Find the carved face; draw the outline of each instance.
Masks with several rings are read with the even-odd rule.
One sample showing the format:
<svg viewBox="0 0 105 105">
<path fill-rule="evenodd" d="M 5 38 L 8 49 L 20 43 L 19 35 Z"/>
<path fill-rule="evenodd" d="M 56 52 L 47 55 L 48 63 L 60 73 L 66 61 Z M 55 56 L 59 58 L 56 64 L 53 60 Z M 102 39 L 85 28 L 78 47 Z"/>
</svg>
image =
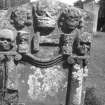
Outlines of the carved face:
<svg viewBox="0 0 105 105">
<path fill-rule="evenodd" d="M 90 45 L 92 45 L 88 42 L 86 42 L 80 41 L 78 44 L 77 49 L 78 55 L 82 56 L 85 55 L 89 55 L 90 51 Z"/>
<path fill-rule="evenodd" d="M 39 0 L 34 7 L 34 12 L 35 18 L 34 16 L 35 20 L 34 18 L 35 21 L 34 21 L 37 27 L 55 28 L 56 23 L 57 19 L 58 11 L 57 7 L 59 7 L 55 5 L 58 5 L 54 2 L 50 0 Z"/>
<path fill-rule="evenodd" d="M 18 40 L 19 50 L 18 48 L 19 52 L 22 52 L 20 53 L 24 52 L 22 53 L 27 52 L 29 51 L 29 33 L 24 31 L 19 31 L 18 36 Z"/>
<path fill-rule="evenodd" d="M 81 22 L 81 17 L 82 17 L 81 13 L 78 9 L 70 7 L 68 7 L 68 9 L 63 12 L 60 17 L 58 23 L 58 25 L 64 33 L 70 33 L 77 28 L 79 28 L 81 24 L 82 20 Z"/>
<path fill-rule="evenodd" d="M 86 32 L 84 32 L 80 37 L 79 39 L 78 37 L 74 43 L 74 47 L 75 45 L 74 49 L 74 53 L 80 56 L 89 55 L 90 54 L 91 42 L 91 34 Z"/>
<path fill-rule="evenodd" d="M 19 7 L 15 10 L 12 12 L 11 17 L 11 22 L 15 27 L 17 29 L 21 29 L 25 27 L 26 26 L 30 26 L 32 23 L 32 15 L 31 10 L 27 8 L 24 6 L 23 7 Z"/>
<path fill-rule="evenodd" d="M 3 51 L 7 50 L 7 51 L 11 49 L 11 40 L 6 38 L 0 38 L 0 47 Z"/>
<path fill-rule="evenodd" d="M 0 50 L 3 51 L 8 51 L 12 49 L 13 48 L 13 44 L 15 40 L 15 36 L 12 31 L 7 29 L 2 29 L 4 30 L 0 30 Z"/>
</svg>

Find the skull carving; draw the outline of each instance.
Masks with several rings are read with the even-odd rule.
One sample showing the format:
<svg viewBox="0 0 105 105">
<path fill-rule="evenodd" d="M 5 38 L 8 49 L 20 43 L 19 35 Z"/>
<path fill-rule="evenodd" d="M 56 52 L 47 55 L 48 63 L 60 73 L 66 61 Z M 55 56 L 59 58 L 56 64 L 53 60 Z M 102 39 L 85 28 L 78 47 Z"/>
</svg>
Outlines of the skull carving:
<svg viewBox="0 0 105 105">
<path fill-rule="evenodd" d="M 89 55 L 90 55 L 90 51 L 92 39 L 92 37 L 91 33 L 85 32 L 83 32 L 80 36 L 75 39 L 73 46 L 73 52 L 78 55 L 80 56 Z"/>
<path fill-rule="evenodd" d="M 13 44 L 15 40 L 15 36 L 16 37 L 13 31 L 8 29 L 4 29 L 0 30 L 0 51 L 8 51 L 12 49 L 13 48 Z"/>
<path fill-rule="evenodd" d="M 17 39 L 18 49 L 19 54 L 20 53 L 24 53 L 29 52 L 30 47 L 29 44 L 29 40 L 30 42 L 29 37 L 30 34 L 28 32 L 24 31 L 19 31 L 18 34 L 18 39 L 17 37 L 18 41 Z"/>
<path fill-rule="evenodd" d="M 47 28 L 49 30 L 50 29 L 54 29 L 56 25 L 59 12 L 58 5 L 59 7 L 58 2 L 56 2 L 52 0 L 39 0 L 39 2 L 38 0 L 34 6 L 33 10 L 34 12 L 33 11 L 34 15 L 34 23 L 36 27 L 40 30 L 41 29 L 42 30 Z"/>
</svg>

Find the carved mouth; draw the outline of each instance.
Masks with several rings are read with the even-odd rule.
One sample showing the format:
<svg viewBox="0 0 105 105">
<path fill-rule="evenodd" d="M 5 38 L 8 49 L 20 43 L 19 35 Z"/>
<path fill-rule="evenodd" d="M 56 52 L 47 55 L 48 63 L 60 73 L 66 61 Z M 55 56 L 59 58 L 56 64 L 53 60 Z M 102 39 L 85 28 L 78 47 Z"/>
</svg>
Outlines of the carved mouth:
<svg viewBox="0 0 105 105">
<path fill-rule="evenodd" d="M 11 49 L 11 46 L 6 44 L 1 44 L 0 47 L 1 50 L 3 50 L 7 51 Z"/>
<path fill-rule="evenodd" d="M 88 50 L 87 48 L 82 47 L 79 49 L 80 55 L 84 55 L 87 54 Z"/>
<path fill-rule="evenodd" d="M 38 26 L 45 27 L 55 27 L 56 23 L 57 22 L 53 19 L 49 18 L 45 17 L 47 18 L 38 18 Z"/>
<path fill-rule="evenodd" d="M 26 44 L 20 44 L 19 47 L 20 50 L 28 50 L 29 48 L 30 47 Z"/>
</svg>

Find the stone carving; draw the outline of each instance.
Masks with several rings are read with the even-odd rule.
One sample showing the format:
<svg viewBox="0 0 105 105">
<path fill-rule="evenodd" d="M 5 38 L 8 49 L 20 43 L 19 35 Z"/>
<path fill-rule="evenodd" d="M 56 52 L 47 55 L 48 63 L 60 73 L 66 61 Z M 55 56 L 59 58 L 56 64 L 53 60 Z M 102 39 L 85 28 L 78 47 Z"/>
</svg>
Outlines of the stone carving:
<svg viewBox="0 0 105 105">
<path fill-rule="evenodd" d="M 38 32 L 36 32 L 33 36 L 31 46 L 31 52 L 34 53 L 38 52 L 39 50 L 40 37 L 40 33 Z"/>
<path fill-rule="evenodd" d="M 73 67 L 72 75 L 71 86 L 71 92 L 70 96 L 74 99 L 70 100 L 71 101 L 70 104 L 74 103 L 72 104 L 76 105 L 80 105 L 81 103 L 82 93 L 83 89 L 82 91 L 83 85 L 83 68 L 81 68 L 81 66 L 77 64 L 76 63 Z"/>
<path fill-rule="evenodd" d="M 73 38 L 74 37 L 70 36 L 70 34 L 62 34 L 60 39 L 61 45 L 61 47 L 63 54 L 71 55 L 72 53 L 72 48 L 73 42 Z"/>
<path fill-rule="evenodd" d="M 16 29 L 19 30 L 20 30 L 27 26 L 27 27 L 31 25 L 32 23 L 32 12 L 30 6 L 31 5 L 26 4 L 24 5 L 23 5 L 14 9 L 11 14 L 11 18 L 10 16 L 11 22 Z"/>
<path fill-rule="evenodd" d="M 71 32 L 77 28 L 79 29 L 80 28 L 81 28 L 82 23 L 81 25 L 82 19 L 81 21 L 82 17 L 82 14 L 80 10 L 74 7 L 69 7 L 67 8 L 62 12 L 60 17 L 58 23 L 59 28 L 61 28 L 62 32 L 70 34 Z"/>
<path fill-rule="evenodd" d="M 11 14 L 10 21 L 15 28 L 18 34 L 15 36 L 13 32 L 9 29 L 0 29 L 0 64 L 5 64 L 7 70 L 6 74 L 9 77 L 1 77 L 7 81 L 0 84 L 5 84 L 3 92 L 3 98 L 7 105 L 11 104 L 13 105 L 18 104 L 17 102 L 19 97 L 22 98 L 23 102 L 29 105 L 34 104 L 38 101 L 42 103 L 45 101 L 46 105 L 50 103 L 56 96 L 57 100 L 61 94 L 64 95 L 63 92 L 67 93 L 67 98 L 65 94 L 65 97 L 67 102 L 63 103 L 64 104 L 66 103 L 70 105 L 81 105 L 83 86 L 84 77 L 88 75 L 87 59 L 90 55 L 90 52 L 92 40 L 91 33 L 84 31 L 84 19 L 81 10 L 57 1 L 47 0 L 39 0 L 34 3 L 23 5 L 14 9 Z M 28 68 L 28 64 L 32 65 L 32 69 Z M 4 67 L 2 71 L 6 71 L 4 65 L 1 65 Z M 8 93 L 8 89 L 12 91 L 11 93 Z M 58 102 L 53 101 L 56 105 Z M 59 104 L 62 104 L 61 99 Z M 15 49 L 13 49 L 15 43 Z M 19 66 L 23 64 L 23 67 Z M 68 71 L 68 76 L 66 72 L 66 71 Z M 67 81 L 64 83 L 64 79 Z M 23 91 L 25 95 L 23 97 Z M 50 95 L 50 98 L 46 97 Z M 11 53 L 7 52 L 11 51 Z M 68 82 L 67 80 L 68 77 Z"/>
<path fill-rule="evenodd" d="M 14 62 L 14 58 L 13 56 L 9 56 L 1 54 L 0 57 L 0 72 L 1 72 L 0 76 L 1 80 L 1 84 L 0 85 L 1 85 L 0 90 L 2 90 L 2 91 L 1 93 L 3 98 L 2 99 L 1 101 L 0 99 L 1 103 L 1 104 L 6 105 L 12 105 L 10 104 L 16 105 L 18 102 L 18 91 L 16 86 L 18 86 L 14 83 L 16 83 L 16 67 L 15 69 L 16 65 Z"/>
<path fill-rule="evenodd" d="M 35 15 L 33 15 L 35 27 L 34 28 L 36 27 L 39 31 L 45 31 L 43 30 L 47 31 L 45 29 L 46 27 L 48 32 L 49 31 L 53 30 L 56 26 L 59 13 L 60 9 L 58 8 L 62 8 L 57 4 L 59 3 L 54 1 L 48 0 L 41 0 L 43 1 L 38 1 L 38 2 L 34 4 L 33 10 L 33 14 Z M 44 30 L 42 29 L 39 28 L 44 28 Z"/>
<path fill-rule="evenodd" d="M 0 30 L 0 51 L 8 51 L 12 49 L 13 48 L 13 44 L 15 41 L 15 37 L 16 37 L 12 30 L 7 29 L 4 29 Z"/>
<path fill-rule="evenodd" d="M 53 58 L 55 55 L 56 53 L 56 57 L 57 56 L 59 52 L 57 47 L 53 47 L 55 46 L 55 43 L 58 47 L 60 46 L 56 44 L 55 41 L 57 35 L 58 35 L 59 38 L 59 33 L 57 32 L 56 34 L 55 32 L 57 29 L 57 22 L 59 15 L 61 7 L 57 4 L 59 3 L 54 1 L 48 0 L 41 0 L 43 1 L 38 1 L 33 4 L 33 21 L 34 31 L 35 33 L 33 41 L 34 43 L 33 49 L 34 51 L 32 52 L 36 52 L 36 56 L 37 56 L 41 59 L 43 59 L 43 57 L 46 58 Z M 49 48 L 48 46 L 49 50 L 47 50 L 47 45 L 51 46 L 50 45 L 55 49 L 52 49 L 51 48 L 50 46 Z M 40 46 L 45 46 L 46 48 L 42 47 Z M 55 38 L 51 37 L 54 36 Z M 49 51 L 51 50 L 49 49 L 53 50 L 51 51 Z M 37 44 L 35 43 L 38 42 Z M 42 52 L 47 52 L 45 53 Z M 58 43 L 59 45 L 59 42 Z"/>
<path fill-rule="evenodd" d="M 6 64 L 7 65 L 8 73 L 7 86 L 7 88 L 13 90 L 17 90 L 17 86 L 16 79 L 17 78 L 16 75 L 16 65 L 14 61 L 14 57 L 13 56 L 9 56 L 8 54 Z"/>
<path fill-rule="evenodd" d="M 82 97 L 85 96 L 85 92 L 84 88 L 85 89 L 83 85 L 84 85 L 84 81 L 86 77 L 88 74 L 88 66 L 87 68 L 88 60 L 88 56 L 90 56 L 90 51 L 91 47 L 92 37 L 91 33 L 85 32 L 82 33 L 78 32 L 76 38 L 74 39 L 73 46 L 73 53 L 75 56 L 74 55 L 74 60 L 72 64 L 73 64 L 72 74 L 71 81 L 71 90 L 72 92 L 70 96 L 71 97 L 70 102 L 70 104 L 79 105 L 82 103 L 83 105 L 82 100 L 84 99 L 81 99 L 85 97 Z M 71 60 L 73 59 L 69 59 L 69 63 Z M 83 96 L 81 95 L 83 94 Z M 76 56 L 78 57 L 75 57 Z"/>
<path fill-rule="evenodd" d="M 16 69 L 16 65 L 14 61 L 14 57 L 9 55 L 7 56 L 6 57 L 6 68 L 7 66 L 6 71 L 7 69 L 6 75 L 9 75 L 6 77 L 8 77 L 6 81 L 6 90 L 4 98 L 5 105 L 10 105 L 8 104 L 12 105 L 11 104 L 15 105 L 18 104 L 18 98 L 19 100 L 18 93 L 18 89 L 17 78 Z"/>
<path fill-rule="evenodd" d="M 18 91 L 16 90 L 9 90 L 8 88 L 8 92 L 4 95 L 6 96 L 4 99 L 4 103 L 2 104 L 7 105 L 17 105 L 18 103 Z"/>
<path fill-rule="evenodd" d="M 74 55 L 75 54 L 79 56 L 91 55 L 90 54 L 91 43 L 92 41 L 92 37 L 91 33 L 86 32 L 82 32 L 84 33 L 81 33 L 81 35 L 78 33 L 79 34 L 75 40 L 74 41 L 74 45 L 73 43 L 74 47 L 73 45 L 74 50 L 73 48 Z"/>
<path fill-rule="evenodd" d="M 76 37 L 78 33 L 83 26 L 82 25 L 83 21 L 82 20 L 82 14 L 80 10 L 76 8 L 72 7 L 69 7 L 69 6 L 65 9 L 64 9 L 59 18 L 58 25 L 58 26 L 63 33 L 62 38 L 64 41 L 62 42 L 61 40 L 62 45 L 61 46 L 64 53 L 69 55 L 73 54 L 73 44 Z"/>
<path fill-rule="evenodd" d="M 29 37 L 30 33 L 29 32 L 23 31 L 18 31 L 17 40 L 17 49 L 19 53 L 25 53 L 30 51 L 30 35 Z"/>
</svg>

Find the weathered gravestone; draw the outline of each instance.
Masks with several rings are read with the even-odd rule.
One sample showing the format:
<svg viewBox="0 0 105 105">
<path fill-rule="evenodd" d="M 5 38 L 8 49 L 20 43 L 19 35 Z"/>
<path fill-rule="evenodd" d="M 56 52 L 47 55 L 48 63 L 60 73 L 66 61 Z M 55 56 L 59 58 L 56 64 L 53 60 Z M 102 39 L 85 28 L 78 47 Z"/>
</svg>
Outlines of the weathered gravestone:
<svg viewBox="0 0 105 105">
<path fill-rule="evenodd" d="M 0 87 L 1 101 L 1 105 L 36 105 L 34 104 L 41 105 L 82 105 L 83 99 L 85 93 L 83 83 L 84 85 L 84 79 L 88 71 L 87 64 L 90 53 L 92 37 L 91 31 L 87 31 L 84 26 L 84 22 L 87 15 L 84 16 L 84 10 L 79 9 L 62 3 L 57 1 L 45 0 L 38 1 L 33 3 L 26 4 L 19 7 L 14 8 L 10 14 L 8 19 L 9 25 L 8 27 L 1 27 L 0 34 L 0 76 L 1 82 Z"/>
</svg>

